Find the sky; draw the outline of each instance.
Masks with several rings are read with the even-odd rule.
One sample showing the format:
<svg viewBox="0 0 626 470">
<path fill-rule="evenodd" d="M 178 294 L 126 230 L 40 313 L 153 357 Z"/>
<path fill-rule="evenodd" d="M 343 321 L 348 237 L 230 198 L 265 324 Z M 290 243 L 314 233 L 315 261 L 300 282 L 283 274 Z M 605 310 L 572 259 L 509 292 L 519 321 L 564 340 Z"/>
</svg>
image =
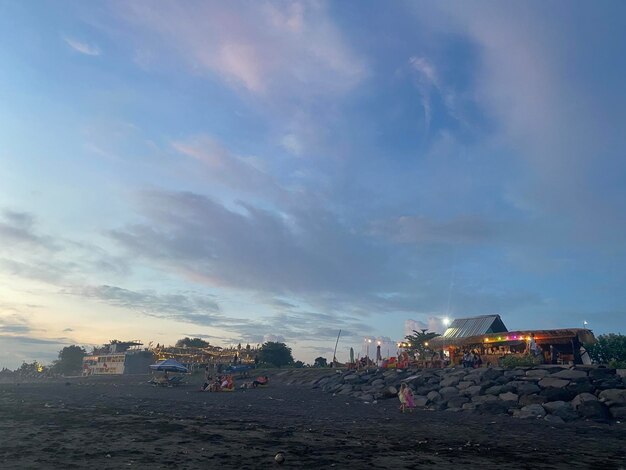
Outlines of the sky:
<svg viewBox="0 0 626 470">
<path fill-rule="evenodd" d="M 171 344 L 183 336 L 197 336 L 221 346 L 284 340 L 305 363 L 320 355 L 330 358 L 340 329 L 338 360 L 347 360 L 349 347 L 364 356 L 367 338 L 384 341 L 388 349 L 414 327 L 442 331 L 442 319 L 499 313 L 509 329 L 581 327 L 586 320 L 595 333 L 626 332 L 626 159 L 626 54 L 625 4 L 621 2 L 493 1 L 434 2 L 94 1 L 0 1 L 0 366 L 16 367 L 23 361 L 53 361 L 63 345 L 96 345 L 115 339 Z"/>
</svg>

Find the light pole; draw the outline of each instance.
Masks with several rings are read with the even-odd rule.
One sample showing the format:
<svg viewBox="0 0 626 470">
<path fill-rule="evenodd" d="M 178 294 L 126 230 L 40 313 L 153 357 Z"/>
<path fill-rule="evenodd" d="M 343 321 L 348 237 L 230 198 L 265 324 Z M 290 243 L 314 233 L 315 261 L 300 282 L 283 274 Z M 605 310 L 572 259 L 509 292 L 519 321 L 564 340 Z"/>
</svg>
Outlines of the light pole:
<svg viewBox="0 0 626 470">
<path fill-rule="evenodd" d="M 448 317 L 444 317 L 443 322 L 443 323 L 447 330 L 448 327 L 450 323 L 450 319 Z M 445 336 L 444 334 L 443 347 L 443 358 L 445 362 Z M 444 333 L 445 335 L 445 332 Z"/>
<path fill-rule="evenodd" d="M 584 322 L 583 320 L 583 325 L 584 329 L 587 329 L 588 322 L 585 320 Z"/>
<path fill-rule="evenodd" d="M 370 338 L 366 339 L 366 355 L 368 366 L 369 368 L 369 346 L 372 341 L 373 340 L 369 339 Z"/>
</svg>

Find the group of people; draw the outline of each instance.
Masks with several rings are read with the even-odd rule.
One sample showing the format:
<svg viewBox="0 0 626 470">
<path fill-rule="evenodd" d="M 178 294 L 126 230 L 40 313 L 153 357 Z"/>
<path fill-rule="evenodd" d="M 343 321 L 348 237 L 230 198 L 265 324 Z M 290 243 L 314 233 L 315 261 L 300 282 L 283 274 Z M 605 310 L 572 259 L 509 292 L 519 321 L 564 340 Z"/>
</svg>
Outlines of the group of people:
<svg viewBox="0 0 626 470">
<path fill-rule="evenodd" d="M 474 350 L 471 351 L 465 350 L 462 359 L 462 364 L 463 368 L 479 368 L 483 363 L 482 359 L 478 351 Z"/>
<path fill-rule="evenodd" d="M 201 386 L 202 391 L 212 392 L 227 391 L 233 391 L 235 388 L 234 378 L 230 375 L 217 375 L 214 380 L 211 376 L 207 376 L 204 383 L 202 387 Z"/>
</svg>

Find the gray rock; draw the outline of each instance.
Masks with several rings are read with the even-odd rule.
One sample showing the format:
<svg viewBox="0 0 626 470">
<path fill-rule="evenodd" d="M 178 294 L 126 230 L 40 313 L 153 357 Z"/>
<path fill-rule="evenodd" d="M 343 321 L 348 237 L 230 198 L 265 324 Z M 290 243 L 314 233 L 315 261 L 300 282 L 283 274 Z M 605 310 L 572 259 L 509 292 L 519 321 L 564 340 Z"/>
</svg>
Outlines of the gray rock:
<svg viewBox="0 0 626 470">
<path fill-rule="evenodd" d="M 427 394 L 428 401 L 435 403 L 441 401 L 442 398 L 440 394 L 436 391 L 432 391 Z"/>
<path fill-rule="evenodd" d="M 622 405 L 617 405 L 619 406 L 611 406 L 609 409 L 611 416 L 615 419 L 626 419 L 626 406 Z"/>
<path fill-rule="evenodd" d="M 449 408 L 456 408 L 460 409 L 464 404 L 469 403 L 469 398 L 462 396 L 456 396 L 449 399 L 447 404 Z"/>
<path fill-rule="evenodd" d="M 599 394 L 599 399 L 605 402 L 609 406 L 616 404 L 617 405 L 626 405 L 626 389 L 610 389 L 604 390 Z"/>
<path fill-rule="evenodd" d="M 517 403 L 519 398 L 520 397 L 516 394 L 510 392 L 506 392 L 499 395 L 499 397 L 502 401 L 507 402 L 512 402 Z"/>
<path fill-rule="evenodd" d="M 626 379 L 626 369 L 618 369 L 615 371 L 618 376 L 624 379 L 625 377 Z"/>
<path fill-rule="evenodd" d="M 439 390 L 439 394 L 446 400 L 447 400 L 452 397 L 460 395 L 459 394 L 459 390 L 455 387 L 444 387 Z"/>
<path fill-rule="evenodd" d="M 551 375 L 551 378 L 559 378 L 569 380 L 575 380 L 584 379 L 588 377 L 587 372 L 579 370 L 567 369 L 569 370 L 563 370 L 555 373 Z"/>
<path fill-rule="evenodd" d="M 474 385 L 474 382 L 472 381 L 462 381 L 457 384 L 457 388 L 461 391 L 466 389 Z"/>
<path fill-rule="evenodd" d="M 381 378 L 378 379 L 376 379 L 371 382 L 371 385 L 375 387 L 376 386 L 380 385 L 384 387 L 386 381 Z"/>
<path fill-rule="evenodd" d="M 494 399 L 496 400 L 489 401 L 482 403 L 476 405 L 476 410 L 481 413 L 490 414 L 506 414 L 508 411 L 507 405 L 499 399 Z"/>
<path fill-rule="evenodd" d="M 459 384 L 461 380 L 460 377 L 456 376 L 451 376 L 441 380 L 440 385 L 442 387 L 451 387 L 455 386 Z"/>
<path fill-rule="evenodd" d="M 615 375 L 616 374 L 616 370 L 611 368 L 606 368 L 602 367 L 604 368 L 595 368 L 590 370 L 589 373 L 589 377 L 593 379 L 593 380 L 600 379 L 608 378 Z"/>
<path fill-rule="evenodd" d="M 466 403 L 462 405 L 462 410 L 472 412 L 476 410 L 477 405 L 474 403 Z"/>
<path fill-rule="evenodd" d="M 520 411 L 518 417 L 523 418 L 541 418 L 545 416 L 546 412 L 543 406 L 537 404 L 528 405 L 523 407 Z"/>
<path fill-rule="evenodd" d="M 579 417 L 570 404 L 562 401 L 556 401 L 554 402 L 548 402 L 543 404 L 544 409 L 550 414 L 557 416 L 561 418 L 565 421 L 571 421 Z"/>
<path fill-rule="evenodd" d="M 488 395 L 492 395 L 496 396 L 502 393 L 502 388 L 504 388 L 500 385 L 496 385 L 491 387 L 490 387 L 485 390 L 484 393 Z"/>
<path fill-rule="evenodd" d="M 482 387 L 478 385 L 473 385 L 461 391 L 461 395 L 472 397 L 480 394 Z"/>
<path fill-rule="evenodd" d="M 610 416 L 609 410 L 607 406 L 599 401 L 587 401 L 581 403 L 577 408 L 577 412 L 579 416 L 586 419 L 590 419 L 604 421 L 608 420 Z"/>
<path fill-rule="evenodd" d="M 542 388 L 549 388 L 547 387 L 556 388 L 562 388 L 568 385 L 571 381 L 562 379 L 557 378 L 548 377 L 541 379 L 539 382 L 539 386 Z"/>
<path fill-rule="evenodd" d="M 428 397 L 424 396 L 415 396 L 414 398 L 414 402 L 416 407 L 425 407 L 427 404 L 429 400 Z"/>
<path fill-rule="evenodd" d="M 566 421 L 564 419 L 558 416 L 554 415 L 546 415 L 543 419 L 548 422 L 555 424 L 562 424 Z"/>
<path fill-rule="evenodd" d="M 384 391 L 384 395 L 388 397 L 392 397 L 397 396 L 398 392 L 398 390 L 393 386 L 388 386 Z"/>
<path fill-rule="evenodd" d="M 528 395 L 537 393 L 540 391 L 540 387 L 534 384 L 530 383 L 524 383 L 526 384 L 516 386 L 516 390 L 519 395 Z"/>
<path fill-rule="evenodd" d="M 529 377 L 540 377 L 542 378 L 550 374 L 549 373 L 548 371 L 544 369 L 532 369 L 527 371 L 526 372 L 526 376 Z"/>
<path fill-rule="evenodd" d="M 547 401 L 546 397 L 541 395 L 534 394 L 532 395 L 524 395 L 520 397 L 519 402 L 520 405 L 525 406 L 535 404 L 540 404 L 540 405 L 546 402 Z"/>
<path fill-rule="evenodd" d="M 597 401 L 598 399 L 596 396 L 590 393 L 582 393 L 578 395 L 571 401 L 571 405 L 575 408 L 576 408 L 582 403 L 588 401 Z"/>
<path fill-rule="evenodd" d="M 473 396 L 471 399 L 472 403 L 478 404 L 482 404 L 488 402 L 495 402 L 500 401 L 499 398 L 493 395 L 482 395 L 480 396 Z"/>
<path fill-rule="evenodd" d="M 362 394 L 360 397 L 361 400 L 370 402 L 374 400 L 374 399 L 373 395 L 369 394 Z"/>
<path fill-rule="evenodd" d="M 513 370 L 509 370 L 504 372 L 504 376 L 508 378 L 512 378 L 524 376 L 526 372 L 522 369 L 515 369 Z"/>
<path fill-rule="evenodd" d="M 350 382 L 359 381 L 360 379 L 360 377 L 356 374 L 351 374 L 344 377 L 343 378 L 344 381 L 346 382 Z"/>
</svg>

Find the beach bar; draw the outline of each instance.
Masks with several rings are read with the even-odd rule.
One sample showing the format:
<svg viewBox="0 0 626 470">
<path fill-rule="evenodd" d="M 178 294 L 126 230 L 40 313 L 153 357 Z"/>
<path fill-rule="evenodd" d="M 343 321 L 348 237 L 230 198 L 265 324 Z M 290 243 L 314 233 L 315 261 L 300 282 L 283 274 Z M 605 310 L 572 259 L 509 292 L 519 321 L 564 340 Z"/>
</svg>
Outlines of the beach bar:
<svg viewBox="0 0 626 470">
<path fill-rule="evenodd" d="M 453 322 L 443 335 L 432 339 L 429 346 L 436 351 L 441 350 L 451 363 L 460 364 L 465 351 L 475 352 L 479 354 L 483 364 L 499 365 L 503 358 L 510 355 L 523 356 L 529 352 L 529 345 L 532 339 L 536 343 L 540 361 L 545 363 L 564 364 L 581 364 L 586 361 L 583 345 L 595 342 L 595 338 L 591 330 L 582 328 L 542 330 L 526 330 L 508 331 L 499 315 L 489 315 L 477 317 L 458 319 Z"/>
</svg>

